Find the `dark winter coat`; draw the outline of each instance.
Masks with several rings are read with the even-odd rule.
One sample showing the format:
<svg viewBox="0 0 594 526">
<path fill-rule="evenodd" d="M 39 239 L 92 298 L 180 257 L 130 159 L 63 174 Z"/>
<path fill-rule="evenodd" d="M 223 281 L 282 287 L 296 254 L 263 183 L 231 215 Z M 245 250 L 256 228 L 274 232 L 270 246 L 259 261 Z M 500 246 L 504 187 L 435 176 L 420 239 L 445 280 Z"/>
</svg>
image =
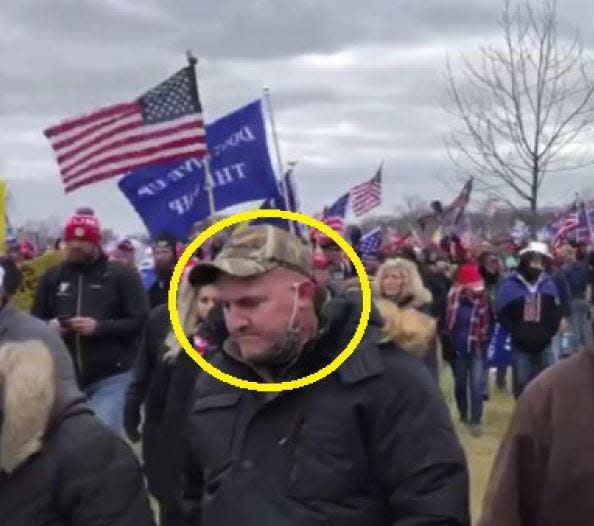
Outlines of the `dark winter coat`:
<svg viewBox="0 0 594 526">
<path fill-rule="evenodd" d="M 561 318 L 561 303 L 558 288 L 553 279 L 547 274 L 543 275 L 535 285 L 528 284 L 519 273 L 513 273 L 503 280 L 498 289 L 496 299 L 496 314 L 499 322 L 510 335 L 513 348 L 526 352 L 539 352 L 551 343 L 553 337 L 558 330 Z"/>
<path fill-rule="evenodd" d="M 64 335 L 64 340 L 73 358 L 79 384 L 84 387 L 98 380 L 126 371 L 132 366 L 141 332 L 148 311 L 147 300 L 138 273 L 119 262 L 110 262 L 103 255 L 89 267 L 65 262 L 47 271 L 40 281 L 32 314 L 44 320 L 62 317 L 82 316 L 94 318 L 99 322 L 96 332 L 88 337 L 69 332 Z"/>
<path fill-rule="evenodd" d="M 592 280 L 592 269 L 588 263 L 581 261 L 575 261 L 565 265 L 561 270 L 561 272 L 565 279 L 568 285 L 571 299 L 586 299 L 586 295 L 587 289 Z"/>
<path fill-rule="evenodd" d="M 375 311 L 360 346 L 338 371 L 309 387 L 270 394 L 237 389 L 204 374 L 198 378 L 187 441 L 186 486 L 187 525 L 213 526 L 226 525 L 375 526 L 468 525 L 468 480 L 464 455 L 452 426 L 448 410 L 433 379 L 418 360 L 388 343 L 382 345 L 381 322 Z M 360 313 L 360 304 L 352 296 L 335 297 L 321 313 L 323 330 L 313 347 L 306 351 L 286 379 L 301 377 L 318 370 L 334 358 L 352 338 Z M 262 381 L 254 370 L 222 351 L 211 355 L 212 364 L 229 374 L 252 381 Z"/>
<path fill-rule="evenodd" d="M 137 428 L 140 422 L 141 406 L 144 406 L 144 417 L 142 425 L 142 454 L 145 473 L 150 493 L 163 505 L 169 505 L 173 502 L 178 502 L 181 491 L 181 459 L 182 429 L 185 423 L 195 379 L 198 375 L 199 368 L 185 352 L 180 352 L 176 358 L 169 362 L 164 361 L 163 357 L 167 349 L 164 343 L 165 337 L 171 329 L 168 310 L 164 304 L 151 311 L 133 372 L 133 378 L 126 393 L 125 413 L 126 429 Z"/>
<path fill-rule="evenodd" d="M 125 426 L 129 436 L 134 434 L 139 426 L 141 418 L 141 407 L 144 407 L 142 427 L 142 452 L 144 468 L 149 490 L 162 506 L 179 506 L 181 498 L 183 454 L 182 456 L 183 433 L 192 399 L 194 384 L 201 370 L 195 362 L 182 350 L 174 357 L 165 361 L 164 356 L 168 350 L 164 342 L 171 328 L 168 309 L 164 304 L 152 310 L 146 325 L 142 341 L 134 367 L 132 380 L 127 390 L 125 408 Z M 208 339 L 215 339 L 214 331 L 222 331 L 214 323 L 219 321 L 218 311 L 213 310 L 207 324 L 201 326 L 201 336 Z"/>
<path fill-rule="evenodd" d="M 153 526 L 154 522 L 137 460 L 128 446 L 99 422 L 83 404 L 65 405 L 55 376 L 53 360 L 47 348 L 38 341 L 4 343 L 0 348 L 0 374 L 6 379 L 3 408 L 0 412 L 4 415 L 0 429 L 0 524 L 8 526 L 95 526 L 99 525 L 122 526 Z"/>
<path fill-rule="evenodd" d="M 564 275 L 560 272 L 555 272 L 553 275 L 553 279 L 557 287 L 559 293 L 560 309 L 560 314 L 562 318 L 568 318 L 571 314 L 571 295 L 569 285 Z"/>
<path fill-rule="evenodd" d="M 169 276 L 162 278 L 157 275 L 153 284 L 149 287 L 148 292 L 149 305 L 150 309 L 152 309 L 160 305 L 166 305 L 168 301 L 168 296 L 169 286 L 173 272 Z"/>
</svg>

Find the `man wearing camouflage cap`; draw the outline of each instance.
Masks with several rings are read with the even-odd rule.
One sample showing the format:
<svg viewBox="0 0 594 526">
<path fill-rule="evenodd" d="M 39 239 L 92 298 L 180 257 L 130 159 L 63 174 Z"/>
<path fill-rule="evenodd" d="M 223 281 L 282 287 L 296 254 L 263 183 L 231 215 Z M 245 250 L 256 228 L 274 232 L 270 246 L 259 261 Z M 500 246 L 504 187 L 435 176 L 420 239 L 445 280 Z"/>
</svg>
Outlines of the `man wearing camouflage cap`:
<svg viewBox="0 0 594 526">
<path fill-rule="evenodd" d="M 373 309 L 368 328 L 357 350 L 336 372 L 310 386 L 278 393 L 259 393 L 235 388 L 204 373 L 198 377 L 188 430 L 185 497 L 187 525 L 340 525 L 361 526 L 400 525 L 468 525 L 468 480 L 464 456 L 453 429 L 448 412 L 435 383 L 420 362 L 388 343 L 382 343 L 381 320 Z M 295 236 L 268 225 L 247 228 L 233 236 L 213 262 L 192 268 L 189 279 L 196 286 L 213 282 L 219 288 L 229 335 L 222 348 L 208 357 L 214 366 L 235 377 L 258 382 L 283 381 L 303 377 L 330 363 L 346 346 L 355 332 L 362 306 L 358 296 L 330 292 L 314 285 L 310 251 Z"/>
</svg>

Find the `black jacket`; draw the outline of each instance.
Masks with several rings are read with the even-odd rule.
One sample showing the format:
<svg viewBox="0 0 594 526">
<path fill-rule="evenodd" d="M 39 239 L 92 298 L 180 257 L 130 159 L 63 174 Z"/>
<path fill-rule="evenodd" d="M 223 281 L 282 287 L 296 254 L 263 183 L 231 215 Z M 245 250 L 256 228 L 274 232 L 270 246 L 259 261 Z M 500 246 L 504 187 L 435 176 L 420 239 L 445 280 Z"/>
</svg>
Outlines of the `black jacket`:
<svg viewBox="0 0 594 526">
<path fill-rule="evenodd" d="M 96 526 L 100 525 L 121 526 L 155 526 L 139 465 L 130 447 L 98 421 L 84 404 L 65 399 L 50 362 L 40 354 L 37 342 L 32 342 L 34 346 L 13 351 L 17 353 L 10 358 L 11 364 L 7 369 L 7 353 L 0 354 L 0 370 L 9 376 L 6 385 L 5 411 L 0 428 L 0 442 L 6 447 L 0 460 L 0 524 L 4 526 Z M 31 361 L 35 362 L 34 368 L 27 370 Z"/>
<path fill-rule="evenodd" d="M 149 305 L 151 309 L 152 309 L 160 305 L 167 304 L 168 300 L 168 295 L 169 287 L 173 272 L 172 272 L 166 276 L 162 278 L 157 275 L 156 279 L 147 292 L 148 293 Z"/>
<path fill-rule="evenodd" d="M 99 320 L 97 331 L 91 336 L 82 336 L 69 332 L 64 335 L 64 340 L 73 358 L 79 384 L 84 387 L 98 380 L 126 371 L 132 366 L 140 334 L 148 311 L 147 300 L 139 275 L 133 270 L 118 262 L 108 262 L 106 256 L 101 256 L 92 266 L 81 266 L 65 262 L 48 270 L 40 280 L 32 313 L 44 321 L 63 316 L 87 316 Z"/>
<path fill-rule="evenodd" d="M 197 375 L 199 369 L 183 351 L 172 361 L 166 363 L 163 358 L 167 350 L 164 341 L 171 327 L 168 310 L 164 304 L 152 310 L 145 328 L 141 344 L 134 367 L 132 380 L 127 390 L 124 412 L 125 427 L 131 439 L 139 426 L 141 418 L 141 407 L 144 407 L 142 427 L 142 455 L 145 474 L 150 492 L 159 502 L 161 506 L 170 506 L 181 493 L 181 464 L 177 459 L 180 450 L 181 438 L 181 429 L 185 421 L 181 416 L 188 412 L 182 408 L 187 407 L 193 387 L 194 379 Z M 179 443 L 175 446 L 176 437 Z"/>
<path fill-rule="evenodd" d="M 195 382 L 201 370 L 182 348 L 176 357 L 168 361 L 164 360 L 164 356 L 167 351 L 164 341 L 171 328 L 167 306 L 161 305 L 151 311 L 144 333 L 133 371 L 133 378 L 127 389 L 125 407 L 125 428 L 131 440 L 139 426 L 141 418 L 141 407 L 144 407 L 142 427 L 142 453 L 145 473 L 150 493 L 158 500 L 161 506 L 175 507 L 179 506 L 182 488 L 183 440 L 182 430 L 186 424 Z M 220 339 L 225 330 L 220 324 L 221 309 L 213 309 L 207 323 L 201 325 L 200 335 L 210 341 Z"/>
<path fill-rule="evenodd" d="M 188 526 L 252 525 L 407 526 L 433 525 L 452 526 L 468 525 L 468 478 L 464 454 L 452 426 L 449 413 L 435 382 L 419 361 L 390 344 L 380 345 L 380 320 L 375 312 L 362 343 L 338 371 L 310 386 L 273 395 L 237 389 L 203 374 L 198 378 L 187 439 L 185 502 Z M 299 377 L 317 370 L 330 361 L 344 348 L 352 336 L 360 313 L 360 304 L 346 295 L 333 299 L 324 312 L 328 327 L 311 350 L 304 354 L 291 377 Z M 256 372 L 222 352 L 211 354 L 212 365 L 235 376 L 260 382 Z"/>
</svg>

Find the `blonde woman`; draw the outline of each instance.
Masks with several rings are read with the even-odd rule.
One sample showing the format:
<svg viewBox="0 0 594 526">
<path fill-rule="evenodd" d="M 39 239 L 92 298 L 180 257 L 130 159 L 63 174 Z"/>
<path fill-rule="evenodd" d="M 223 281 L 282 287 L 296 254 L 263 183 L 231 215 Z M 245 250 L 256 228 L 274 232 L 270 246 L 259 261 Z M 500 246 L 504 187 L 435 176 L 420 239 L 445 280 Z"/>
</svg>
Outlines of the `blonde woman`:
<svg viewBox="0 0 594 526">
<path fill-rule="evenodd" d="M 427 313 L 431 309 L 432 297 L 431 292 L 425 288 L 421 276 L 415 263 L 406 259 L 400 258 L 386 260 L 379 268 L 375 281 L 377 296 L 393 302 L 399 307 L 404 309 L 411 308 Z"/>
<path fill-rule="evenodd" d="M 144 465 L 149 491 L 160 503 L 160 525 L 178 524 L 181 519 L 181 511 L 178 506 L 180 497 L 182 460 L 180 455 L 182 432 L 195 381 L 201 370 L 183 350 L 171 327 L 167 305 L 162 305 L 155 308 L 150 314 L 135 366 L 133 379 L 127 393 L 124 418 L 126 432 L 131 442 L 137 442 L 142 435 Z M 193 287 L 184 279 L 180 285 L 178 304 L 179 318 L 185 333 L 198 351 L 203 354 L 207 351 L 208 341 L 213 336 L 211 311 L 218 301 L 218 290 L 213 286 Z M 141 406 L 144 406 L 144 416 L 140 432 Z"/>
<path fill-rule="evenodd" d="M 431 293 L 425 286 L 417 266 L 414 262 L 403 258 L 387 259 L 379 268 L 374 284 L 376 298 L 386 300 L 391 302 L 404 312 L 411 310 L 427 315 L 431 314 L 433 298 Z M 438 378 L 437 354 L 437 348 L 435 336 L 431 341 L 427 346 L 423 360 L 436 379 Z M 432 334 L 435 335 L 435 329 Z"/>
</svg>

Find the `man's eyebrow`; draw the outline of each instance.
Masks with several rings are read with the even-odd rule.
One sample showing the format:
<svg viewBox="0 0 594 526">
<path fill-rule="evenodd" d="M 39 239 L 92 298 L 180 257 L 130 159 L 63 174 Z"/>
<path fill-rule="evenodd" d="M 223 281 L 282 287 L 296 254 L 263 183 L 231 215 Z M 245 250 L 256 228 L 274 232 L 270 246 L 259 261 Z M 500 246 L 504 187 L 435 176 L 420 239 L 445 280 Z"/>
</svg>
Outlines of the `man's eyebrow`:
<svg viewBox="0 0 594 526">
<path fill-rule="evenodd" d="M 258 293 L 249 293 L 233 298 L 222 298 L 223 301 L 229 303 L 235 303 L 256 302 L 264 300 L 267 297 L 262 294 Z"/>
</svg>

